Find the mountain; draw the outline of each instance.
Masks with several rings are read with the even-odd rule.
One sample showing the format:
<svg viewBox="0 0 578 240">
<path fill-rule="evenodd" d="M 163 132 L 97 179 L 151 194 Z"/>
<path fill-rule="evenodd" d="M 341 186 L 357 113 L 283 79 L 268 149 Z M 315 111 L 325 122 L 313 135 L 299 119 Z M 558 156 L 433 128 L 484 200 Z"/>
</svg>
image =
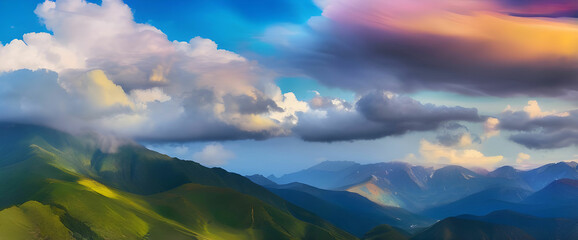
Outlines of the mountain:
<svg viewBox="0 0 578 240">
<path fill-rule="evenodd" d="M 534 239 L 532 236 L 520 229 L 512 226 L 489 223 L 481 221 L 466 219 L 462 219 L 454 217 L 449 217 L 435 224 L 429 228 L 411 238 L 413 240 L 462 240 L 466 239 L 471 240 L 486 240 L 490 239 L 495 240 L 529 240 Z"/>
<path fill-rule="evenodd" d="M 485 216 L 479 216 L 467 215 L 459 216 L 460 219 L 467 219 L 486 222 L 496 224 L 509 225 L 520 229 L 527 233 L 537 240 L 560 239 L 578 239 L 578 220 L 559 218 L 541 218 L 510 211 L 497 211 Z"/>
<path fill-rule="evenodd" d="M 578 219 L 552 218 L 543 218 L 529 215 L 507 210 L 502 210 L 493 212 L 484 216 L 464 215 L 447 218 L 435 224 L 424 231 L 416 235 L 411 239 L 528 239 L 543 240 L 556 239 L 563 240 L 578 239 Z"/>
<path fill-rule="evenodd" d="M 207 168 L 191 161 L 184 161 L 154 152 L 136 144 L 122 145 L 116 152 L 108 153 L 100 150 L 97 137 L 91 136 L 75 136 L 51 129 L 37 126 L 0 123 L 0 183 L 0 235 L 0 239 L 229 239 L 353 239 L 356 238 L 313 214 L 284 200 L 262 187 L 239 175 L 217 168 Z"/>
<path fill-rule="evenodd" d="M 543 188 L 555 180 L 567 178 L 568 179 L 578 179 L 578 171 L 576 162 L 561 162 L 555 163 L 547 164 L 538 168 L 523 172 L 523 179 L 535 190 L 539 190 Z"/>
<path fill-rule="evenodd" d="M 575 203 L 578 202 L 578 180 L 570 179 L 561 179 L 553 182 L 541 190 L 527 197 L 522 203 L 526 205 L 517 209 L 517 211 L 541 217 L 562 218 L 567 218 L 578 219 L 578 208 Z"/>
<path fill-rule="evenodd" d="M 408 240 L 410 236 L 410 234 L 400 229 L 397 229 L 388 225 L 382 224 L 384 225 L 381 225 L 377 226 L 365 234 L 362 239 L 365 240 Z"/>
<path fill-rule="evenodd" d="M 437 219 L 443 219 L 448 217 L 462 215 L 462 214 L 483 215 L 499 210 L 506 209 L 513 209 L 517 208 L 517 204 L 533 193 L 527 189 L 508 187 L 498 187 L 484 190 L 453 202 L 439 206 L 433 207 L 421 212 L 422 215 L 428 216 Z"/>
<path fill-rule="evenodd" d="M 335 191 L 319 189 L 302 183 L 292 183 L 284 185 L 268 186 L 268 189 L 279 196 L 296 205 L 312 212 L 332 223 L 336 226 L 360 237 L 375 226 L 382 224 L 387 224 L 406 229 L 429 226 L 433 221 L 423 217 L 419 216 L 401 208 L 382 206 L 375 203 L 357 194 L 345 191 Z"/>
<path fill-rule="evenodd" d="M 538 191 L 552 182 L 561 178 L 578 179 L 577 162 L 563 162 L 545 165 L 535 169 L 524 171 L 508 166 L 501 167 L 491 172 L 479 170 L 473 171 L 460 166 L 447 166 L 437 169 L 416 166 L 406 163 L 392 162 L 369 164 L 358 164 L 351 162 L 335 162 L 327 161 L 307 169 L 277 178 L 269 179 L 280 184 L 299 182 L 323 189 L 338 190 L 344 190 L 357 193 L 380 205 L 405 208 L 411 211 L 417 212 L 436 207 L 440 207 L 489 189 L 515 189 L 521 194 L 526 191 L 533 192 Z M 482 213 L 503 208 L 499 202 L 494 202 L 498 205 L 477 213 Z M 503 202 L 505 200 L 495 199 Z"/>
<path fill-rule="evenodd" d="M 245 177 L 257 184 L 265 187 L 270 186 L 277 186 L 278 184 L 267 178 L 262 175 L 258 174 L 253 174 L 255 175 L 245 176 Z"/>
<path fill-rule="evenodd" d="M 272 177 L 271 180 L 279 184 L 286 184 L 294 182 L 299 182 L 324 189 L 335 189 L 341 187 L 358 183 L 367 179 L 367 175 L 357 179 L 353 174 L 361 164 L 347 161 L 325 161 L 310 168 L 294 173 L 284 175 L 280 178 Z"/>
<path fill-rule="evenodd" d="M 568 179 L 561 179 L 553 182 L 541 190 L 534 193 L 526 189 L 506 187 L 491 188 L 469 196 L 454 202 L 433 207 L 419 213 L 437 219 L 464 214 L 484 215 L 497 210 L 510 210 L 518 212 L 542 217 L 559 218 L 571 218 L 578 219 L 578 208 L 575 203 L 578 202 L 578 180 Z"/>
<path fill-rule="evenodd" d="M 575 204 L 578 200 L 578 180 L 570 179 L 561 179 L 553 182 L 541 190 L 533 194 L 527 198 L 524 202 L 532 204 L 543 204 L 562 205 Z"/>
</svg>

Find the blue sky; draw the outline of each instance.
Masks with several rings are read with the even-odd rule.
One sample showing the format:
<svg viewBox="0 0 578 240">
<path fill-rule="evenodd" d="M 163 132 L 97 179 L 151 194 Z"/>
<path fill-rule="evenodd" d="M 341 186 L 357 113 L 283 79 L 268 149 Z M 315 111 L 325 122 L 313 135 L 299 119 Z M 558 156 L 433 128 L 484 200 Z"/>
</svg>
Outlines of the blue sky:
<svg viewBox="0 0 578 240">
<path fill-rule="evenodd" d="M 407 6 L 401 1 L 365 1 L 353 7 L 351 1 L 337 0 L 318 1 L 266 0 L 241 1 L 231 0 L 163 1 L 111 0 L 103 1 L 60 0 L 54 1 L 0 1 L 0 110 L 5 113 L 1 120 L 32 122 L 73 132 L 88 130 L 124 139 L 133 139 L 163 153 L 245 174 L 282 174 L 302 169 L 326 160 L 349 160 L 364 163 L 384 161 L 404 161 L 426 165 L 459 164 L 463 166 L 493 168 L 504 164 L 525 168 L 541 164 L 578 158 L 578 114 L 575 103 L 578 91 L 576 20 L 549 6 L 512 6 L 503 1 L 495 0 L 491 6 L 482 6 L 482 0 L 455 7 L 450 1 L 417 1 L 415 5 Z M 506 13 L 522 14 L 563 15 L 558 18 L 514 17 Z M 564 10 L 573 10 L 571 3 L 556 5 Z"/>
</svg>

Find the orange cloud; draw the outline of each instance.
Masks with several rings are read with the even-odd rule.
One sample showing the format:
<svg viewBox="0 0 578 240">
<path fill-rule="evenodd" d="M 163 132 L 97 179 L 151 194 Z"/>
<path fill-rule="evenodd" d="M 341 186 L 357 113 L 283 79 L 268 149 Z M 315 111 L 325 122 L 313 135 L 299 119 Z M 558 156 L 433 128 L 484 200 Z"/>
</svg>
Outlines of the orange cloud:
<svg viewBox="0 0 578 240">
<path fill-rule="evenodd" d="M 410 41 L 417 41 L 426 46 L 431 37 L 441 38 L 458 44 L 455 51 L 468 51 L 472 58 L 518 64 L 543 60 L 558 65 L 562 62 L 569 64 L 578 64 L 578 23 L 567 19 L 517 17 L 503 14 L 513 7 L 502 6 L 495 2 L 487 1 L 457 1 L 447 0 L 425 1 L 383 1 L 365 0 L 355 5 L 337 0 L 324 10 L 324 16 L 341 23 L 360 25 L 391 33 L 397 37 L 406 38 Z"/>
</svg>

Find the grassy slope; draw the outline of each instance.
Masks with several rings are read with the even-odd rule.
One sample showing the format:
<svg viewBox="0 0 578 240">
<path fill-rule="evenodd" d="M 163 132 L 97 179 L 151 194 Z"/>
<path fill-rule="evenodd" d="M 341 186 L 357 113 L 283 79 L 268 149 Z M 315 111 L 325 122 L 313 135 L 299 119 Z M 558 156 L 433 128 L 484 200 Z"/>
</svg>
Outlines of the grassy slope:
<svg viewBox="0 0 578 240">
<path fill-rule="evenodd" d="M 0 222 L 10 222 L 14 219 L 21 223 L 14 231 L 0 231 L 13 239 L 42 238 L 43 229 L 38 226 L 51 226 L 60 236 L 47 236 L 48 239 L 64 239 L 68 236 L 91 239 L 192 239 L 248 239 L 355 239 L 352 236 L 299 208 L 287 203 L 261 187 L 238 175 L 228 173 L 221 169 L 209 169 L 192 162 L 173 159 L 138 146 L 125 147 L 115 154 L 105 154 L 96 149 L 96 143 L 44 128 L 15 125 L 10 127 L 2 126 L 0 140 L 0 209 Z M 30 206 L 44 215 L 22 212 Z"/>
<path fill-rule="evenodd" d="M 54 214 L 50 207 L 34 201 L 30 201 L 20 206 L 16 206 L 0 211 L 0 239 L 60 239 L 64 240 L 69 239 L 73 239 L 72 234 L 60 221 L 58 215 Z"/>
</svg>

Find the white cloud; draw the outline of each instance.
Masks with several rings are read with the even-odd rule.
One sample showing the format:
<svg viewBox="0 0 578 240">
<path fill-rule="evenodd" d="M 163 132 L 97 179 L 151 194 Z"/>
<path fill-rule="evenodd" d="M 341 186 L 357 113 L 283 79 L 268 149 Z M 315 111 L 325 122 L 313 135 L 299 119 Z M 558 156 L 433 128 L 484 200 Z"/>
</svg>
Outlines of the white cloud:
<svg viewBox="0 0 578 240">
<path fill-rule="evenodd" d="M 300 102 L 292 92 L 289 92 L 282 95 L 278 95 L 273 99 L 276 103 L 278 107 L 280 107 L 284 111 L 270 112 L 269 117 L 282 123 L 285 123 L 291 125 L 295 125 L 298 123 L 298 119 L 297 112 L 306 112 L 310 110 L 309 105 L 305 102 L 301 101 Z"/>
<path fill-rule="evenodd" d="M 569 112 L 563 112 L 559 113 L 555 111 L 542 111 L 536 100 L 530 100 L 529 102 L 528 100 L 528 105 L 523 108 L 523 111 L 527 113 L 530 118 L 531 119 L 538 118 L 542 118 L 548 116 L 554 116 L 565 117 L 569 116 Z"/>
<path fill-rule="evenodd" d="M 150 25 L 135 22 L 130 8 L 119 0 L 106 0 L 99 5 L 80 0 L 57 0 L 40 3 L 35 12 L 48 29 L 54 33 L 29 33 L 24 35 L 22 40 L 14 40 L 5 45 L 0 44 L 0 85 L 11 86 L 11 95 L 28 92 L 39 83 L 51 85 L 36 96 L 18 98 L 4 94 L 0 88 L 0 109 L 5 109 L 1 120 L 35 117 L 36 122 L 67 130 L 88 129 L 111 133 L 124 137 L 163 141 L 235 139 L 257 139 L 286 134 L 296 121 L 296 112 L 308 110 L 307 103 L 298 101 L 291 93 L 283 95 L 274 82 L 275 74 L 233 52 L 220 49 L 213 40 L 196 37 L 187 42 L 170 41 L 162 31 Z M 33 70 L 46 69 L 51 77 L 45 80 L 35 79 L 16 79 L 11 73 L 20 70 Z M 263 109 L 256 112 L 243 112 L 239 109 L 259 108 L 259 103 L 271 99 L 279 108 Z M 244 108 L 232 105 L 238 103 L 224 99 L 246 97 L 251 99 Z M 39 72 L 28 77 L 43 77 Z M 281 108 L 283 112 L 273 111 Z"/>
<path fill-rule="evenodd" d="M 146 108 L 146 104 L 152 102 L 158 102 L 160 103 L 165 102 L 171 100 L 171 97 L 165 94 L 162 89 L 158 87 L 153 87 L 155 88 L 145 89 L 137 89 L 130 91 L 130 95 L 134 102 L 140 105 L 141 106 L 139 107 Z"/>
<path fill-rule="evenodd" d="M 222 145 L 217 143 L 207 145 L 202 151 L 193 154 L 192 160 L 197 162 L 203 165 L 211 167 L 215 167 L 222 166 L 226 164 L 228 160 L 232 159 L 235 157 L 234 153 L 230 151 L 225 149 Z"/>
</svg>

